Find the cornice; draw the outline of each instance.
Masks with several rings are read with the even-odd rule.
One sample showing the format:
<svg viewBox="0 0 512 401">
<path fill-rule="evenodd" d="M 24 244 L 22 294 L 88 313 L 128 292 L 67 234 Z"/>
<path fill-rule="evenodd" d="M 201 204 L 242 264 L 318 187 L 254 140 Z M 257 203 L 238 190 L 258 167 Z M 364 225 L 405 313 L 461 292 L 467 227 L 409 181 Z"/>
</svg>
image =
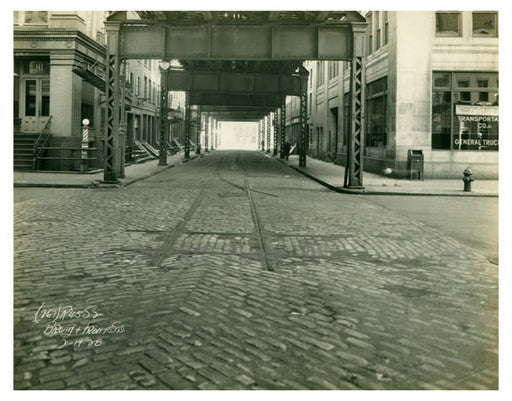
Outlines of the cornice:
<svg viewBox="0 0 512 401">
<path fill-rule="evenodd" d="M 106 47 L 100 44 L 80 31 L 71 31 L 65 30 L 61 31 L 49 30 L 26 30 L 14 29 L 14 41 L 28 41 L 32 42 L 51 41 L 57 42 L 64 41 L 74 41 L 94 52 L 104 57 L 106 53 Z"/>
</svg>

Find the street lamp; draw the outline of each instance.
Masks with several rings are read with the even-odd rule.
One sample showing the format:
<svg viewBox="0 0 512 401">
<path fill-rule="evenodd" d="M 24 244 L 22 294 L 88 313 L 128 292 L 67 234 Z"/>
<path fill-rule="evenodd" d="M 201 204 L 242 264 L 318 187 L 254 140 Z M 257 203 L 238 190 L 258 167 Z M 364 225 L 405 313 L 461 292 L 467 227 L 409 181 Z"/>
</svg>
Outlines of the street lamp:
<svg viewBox="0 0 512 401">
<path fill-rule="evenodd" d="M 170 67 L 170 62 L 168 61 L 163 60 L 159 62 L 159 66 L 162 71 L 165 71 L 169 69 Z"/>
</svg>

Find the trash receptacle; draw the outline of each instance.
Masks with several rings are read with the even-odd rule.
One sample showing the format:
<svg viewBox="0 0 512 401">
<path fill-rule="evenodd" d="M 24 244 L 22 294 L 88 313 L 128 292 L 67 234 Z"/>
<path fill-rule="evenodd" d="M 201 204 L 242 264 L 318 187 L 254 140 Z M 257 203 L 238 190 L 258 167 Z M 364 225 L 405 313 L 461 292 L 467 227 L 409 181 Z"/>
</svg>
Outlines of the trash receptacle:
<svg viewBox="0 0 512 401">
<path fill-rule="evenodd" d="M 408 165 L 409 177 L 412 181 L 412 179 L 423 180 L 424 164 L 424 156 L 422 150 L 418 150 L 408 149 Z"/>
</svg>

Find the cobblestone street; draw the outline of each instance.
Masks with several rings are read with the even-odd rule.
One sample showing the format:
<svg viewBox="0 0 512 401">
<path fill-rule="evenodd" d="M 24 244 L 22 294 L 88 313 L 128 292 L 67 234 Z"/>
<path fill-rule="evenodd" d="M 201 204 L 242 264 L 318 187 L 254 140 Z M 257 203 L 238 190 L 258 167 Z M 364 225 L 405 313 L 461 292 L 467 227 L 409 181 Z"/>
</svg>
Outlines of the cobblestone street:
<svg viewBox="0 0 512 401">
<path fill-rule="evenodd" d="M 14 204 L 14 389 L 498 389 L 498 266 L 489 262 L 485 256 L 435 228 L 372 202 L 370 197 L 334 193 L 260 152 L 217 151 L 120 189 L 47 189 L 45 195 Z"/>
</svg>

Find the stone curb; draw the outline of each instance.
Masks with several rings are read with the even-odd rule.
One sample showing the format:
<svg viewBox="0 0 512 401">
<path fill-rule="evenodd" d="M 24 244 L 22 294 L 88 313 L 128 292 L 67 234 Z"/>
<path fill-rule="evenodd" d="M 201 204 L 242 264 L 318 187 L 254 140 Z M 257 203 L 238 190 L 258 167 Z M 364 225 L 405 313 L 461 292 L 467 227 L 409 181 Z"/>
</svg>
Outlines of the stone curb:
<svg viewBox="0 0 512 401">
<path fill-rule="evenodd" d="M 335 186 L 304 171 L 299 167 L 289 165 L 277 158 L 276 160 L 300 173 L 318 183 L 336 192 L 354 195 L 379 195 L 402 196 L 440 196 L 463 197 L 499 197 L 499 194 L 494 193 L 484 194 L 486 193 L 465 192 L 461 191 L 460 193 L 446 192 L 424 192 L 382 191 L 362 189 L 361 190 L 355 189 L 351 189 Z"/>
<path fill-rule="evenodd" d="M 18 188 L 79 188 L 83 189 L 100 188 L 120 188 L 125 187 L 139 181 L 144 180 L 160 173 L 168 169 L 187 162 L 194 159 L 199 157 L 203 157 L 203 155 L 193 155 L 189 159 L 185 159 L 177 163 L 170 164 L 158 171 L 153 172 L 144 176 L 135 178 L 124 182 L 120 182 L 117 184 L 101 184 L 101 182 L 93 181 L 89 184 L 70 184 L 48 183 L 40 183 L 18 182 L 13 182 L 13 187 Z"/>
</svg>

